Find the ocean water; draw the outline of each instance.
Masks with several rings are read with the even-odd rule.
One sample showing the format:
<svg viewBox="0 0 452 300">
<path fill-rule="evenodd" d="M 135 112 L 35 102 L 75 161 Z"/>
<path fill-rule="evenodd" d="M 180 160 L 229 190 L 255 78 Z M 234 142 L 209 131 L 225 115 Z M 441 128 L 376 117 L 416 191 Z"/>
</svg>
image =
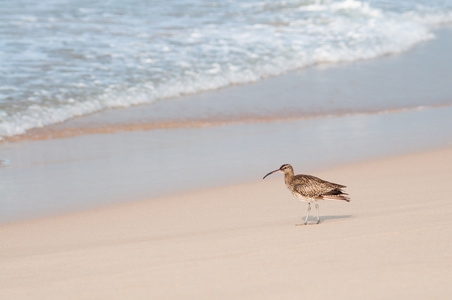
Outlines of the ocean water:
<svg viewBox="0 0 452 300">
<path fill-rule="evenodd" d="M 395 1 L 319 0 L 254 1 L 248 0 L 213 1 L 187 0 L 148 1 L 144 0 L 121 1 L 51 0 L 24 0 L 20 1 L 0 1 L 0 138 L 22 134 L 31 128 L 38 128 L 107 109 L 144 104 L 239 84 L 254 82 L 272 76 L 318 64 L 331 64 L 372 59 L 408 51 L 420 43 L 435 38 L 435 28 L 452 24 L 452 1 L 428 0 Z"/>
</svg>

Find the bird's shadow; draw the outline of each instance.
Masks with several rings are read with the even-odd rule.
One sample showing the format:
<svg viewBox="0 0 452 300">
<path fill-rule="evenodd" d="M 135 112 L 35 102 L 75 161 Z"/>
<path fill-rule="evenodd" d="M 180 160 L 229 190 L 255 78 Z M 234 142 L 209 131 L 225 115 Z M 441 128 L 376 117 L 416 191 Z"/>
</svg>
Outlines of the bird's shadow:
<svg viewBox="0 0 452 300">
<path fill-rule="evenodd" d="M 320 216 L 321 221 L 332 220 L 343 219 L 352 218 L 355 216 L 351 215 L 323 215 L 325 216 Z M 308 222 L 312 221 L 316 221 L 317 220 L 316 216 L 309 216 L 308 221 Z M 302 218 L 303 220 L 305 219 L 303 218 Z"/>
<path fill-rule="evenodd" d="M 352 215 L 330 215 L 328 216 L 324 216 L 322 217 L 321 215 L 321 219 L 327 220 L 332 219 L 340 219 L 351 218 L 354 216 Z"/>
</svg>

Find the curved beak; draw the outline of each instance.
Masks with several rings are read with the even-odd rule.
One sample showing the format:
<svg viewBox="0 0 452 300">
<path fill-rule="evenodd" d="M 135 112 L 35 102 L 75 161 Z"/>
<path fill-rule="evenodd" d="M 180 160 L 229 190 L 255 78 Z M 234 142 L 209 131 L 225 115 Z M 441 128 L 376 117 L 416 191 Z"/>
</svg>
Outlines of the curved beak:
<svg viewBox="0 0 452 300">
<path fill-rule="evenodd" d="M 283 172 L 279 169 L 272 171 L 265 175 L 263 178 L 264 179 L 268 176 L 274 173 L 279 172 Z"/>
</svg>

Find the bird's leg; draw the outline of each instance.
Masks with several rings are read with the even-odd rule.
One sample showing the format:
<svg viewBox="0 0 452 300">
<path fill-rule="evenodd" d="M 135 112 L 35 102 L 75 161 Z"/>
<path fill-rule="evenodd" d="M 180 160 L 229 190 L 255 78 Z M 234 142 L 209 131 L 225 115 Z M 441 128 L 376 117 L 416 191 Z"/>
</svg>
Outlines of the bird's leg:
<svg viewBox="0 0 452 300">
<path fill-rule="evenodd" d="M 319 214 L 319 206 L 317 202 L 315 202 L 315 206 L 317 210 L 317 224 L 319 224 L 321 222 Z"/>
<path fill-rule="evenodd" d="M 304 225 L 306 225 L 308 221 L 309 216 L 311 208 L 311 204 L 312 203 L 308 202 L 307 214 L 305 220 Z"/>
</svg>

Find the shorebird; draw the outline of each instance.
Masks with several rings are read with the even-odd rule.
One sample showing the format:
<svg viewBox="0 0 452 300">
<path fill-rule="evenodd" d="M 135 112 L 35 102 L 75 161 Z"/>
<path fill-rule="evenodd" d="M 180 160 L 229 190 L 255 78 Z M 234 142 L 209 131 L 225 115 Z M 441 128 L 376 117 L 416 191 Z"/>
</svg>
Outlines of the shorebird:
<svg viewBox="0 0 452 300">
<path fill-rule="evenodd" d="M 268 173 L 262 178 L 264 179 L 273 173 L 280 172 L 284 173 L 285 184 L 295 197 L 299 198 L 303 201 L 308 203 L 307 214 L 303 224 L 295 224 L 298 225 L 306 225 L 307 223 L 311 208 L 311 203 L 314 203 L 317 210 L 317 225 L 321 222 L 319 214 L 319 210 L 318 201 L 325 200 L 342 200 L 350 202 L 350 198 L 346 195 L 349 195 L 341 190 L 347 187 L 346 186 L 326 181 L 311 175 L 294 175 L 293 167 L 289 164 L 284 164 L 278 169 Z"/>
</svg>

